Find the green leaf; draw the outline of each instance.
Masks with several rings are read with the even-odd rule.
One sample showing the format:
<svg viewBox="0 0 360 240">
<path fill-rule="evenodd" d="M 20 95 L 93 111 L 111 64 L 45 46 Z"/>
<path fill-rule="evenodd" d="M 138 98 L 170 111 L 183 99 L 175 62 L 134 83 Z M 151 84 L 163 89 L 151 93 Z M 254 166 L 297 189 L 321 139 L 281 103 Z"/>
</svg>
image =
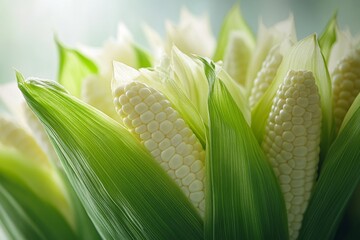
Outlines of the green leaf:
<svg viewBox="0 0 360 240">
<path fill-rule="evenodd" d="M 24 81 L 19 80 L 19 87 L 29 105 L 44 124 L 58 154 L 67 175 L 89 216 L 103 239 L 203 239 L 203 224 L 198 214 L 181 190 L 162 169 L 132 134 L 126 129 L 105 115 L 75 98 L 53 87 L 54 83 L 44 80 L 37 80 L 31 79 Z"/>
<path fill-rule="evenodd" d="M 360 141 L 360 103 L 358 100 L 356 107 L 339 134 L 331 146 L 322 167 L 318 181 L 314 188 L 313 195 L 311 199 L 307 210 L 304 215 L 303 226 L 300 233 L 300 239 L 333 239 L 347 205 L 354 191 L 357 187 L 360 181 L 360 149 L 358 145 Z"/>
<path fill-rule="evenodd" d="M 339 130 L 339 132 L 341 132 L 343 128 L 347 125 L 349 121 L 356 112 L 360 107 L 360 95 L 359 93 L 351 105 L 345 116 L 343 121 Z"/>
<path fill-rule="evenodd" d="M 251 30 L 243 18 L 240 12 L 240 9 L 238 5 L 235 5 L 229 12 L 225 18 L 221 28 L 216 49 L 213 58 L 214 61 L 218 61 L 223 59 L 225 52 L 226 48 L 228 44 L 231 32 L 235 31 L 239 31 L 244 33 L 244 35 L 248 37 L 247 38 L 248 43 L 251 43 L 251 45 L 255 46 L 255 39 Z"/>
<path fill-rule="evenodd" d="M 152 65 L 152 63 L 150 55 L 144 50 L 140 47 L 136 45 L 133 45 L 134 50 L 137 57 L 138 67 L 138 68 L 142 68 L 151 67 Z"/>
<path fill-rule="evenodd" d="M 311 35 L 300 41 L 290 49 L 288 54 L 283 59 L 275 78 L 263 96 L 255 106 L 252 113 L 252 128 L 256 137 L 260 143 L 262 141 L 264 136 L 266 121 L 271 109 L 272 101 L 280 84 L 281 84 L 289 70 L 306 70 L 311 71 L 314 75 L 317 86 L 318 86 L 321 100 L 322 118 L 321 153 L 321 159 L 323 160 L 328 149 L 333 140 L 334 134 L 334 120 L 332 110 L 332 100 L 331 83 L 328 71 L 319 47 L 316 35 Z"/>
<path fill-rule="evenodd" d="M 336 11 L 328 23 L 326 27 L 324 32 L 322 34 L 319 39 L 319 44 L 320 46 L 325 59 L 326 64 L 327 63 L 330 57 L 331 51 L 333 45 L 336 41 L 337 37 L 336 31 L 337 27 L 337 13 Z"/>
<path fill-rule="evenodd" d="M 216 78 L 210 63 L 205 66 L 210 86 L 208 103 L 209 107 L 209 127 L 207 139 L 206 177 L 207 181 L 205 228 L 205 238 L 210 239 L 288 239 L 286 209 L 279 185 L 271 167 L 243 116 L 223 83 Z"/>
<path fill-rule="evenodd" d="M 340 223 L 334 239 L 348 239 L 348 240 L 357 238 L 357 236 L 360 236 L 360 203 L 359 205 L 360 199 L 360 183 L 355 190 L 348 203 L 343 217 Z"/>
<path fill-rule="evenodd" d="M 198 60 L 188 56 L 182 52 L 174 46 L 172 49 L 170 57 L 170 73 L 168 79 L 168 85 L 171 85 L 173 90 L 173 98 L 179 98 L 179 89 L 181 89 L 184 94 L 188 99 L 190 103 L 194 106 L 201 116 L 201 117 L 206 124 L 208 119 L 207 102 L 207 96 L 203 93 L 208 91 L 208 84 L 204 73 L 202 64 Z M 182 106 L 177 104 L 176 106 Z M 166 88 L 167 91 L 169 88 Z"/>
<path fill-rule="evenodd" d="M 354 238 L 360 234 L 359 223 L 360 225 L 360 206 L 359 202 L 360 198 L 360 183 L 359 183 L 347 205 L 344 217 L 341 222 L 336 237 L 340 236 L 344 239 L 350 239 Z M 339 133 L 340 133 L 360 107 L 360 94 L 355 99 L 353 103 L 345 116 L 344 120 L 340 128 Z"/>
<path fill-rule="evenodd" d="M 55 180 L 49 169 L 42 167 L 38 167 L 25 158 L 21 155 L 5 149 L 0 149 L 0 213 L 0 221 L 4 223 L 10 234 L 15 237 L 22 236 L 26 239 L 77 239 L 74 228 L 63 215 L 63 211 L 56 206 L 47 198 L 39 194 L 39 192 L 46 193 L 46 195 L 51 195 L 50 198 L 55 196 L 58 186 L 54 184 Z M 34 190 L 35 186 L 38 191 Z"/>
<path fill-rule="evenodd" d="M 66 187 L 67 191 L 71 204 L 71 209 L 73 210 L 74 214 L 76 230 L 79 239 L 90 240 L 100 240 L 101 238 L 94 225 L 92 221 L 91 221 L 75 191 L 71 185 L 71 184 L 63 171 L 62 170 L 61 175 L 62 179 Z"/>
<path fill-rule="evenodd" d="M 64 86 L 70 93 L 79 98 L 81 94 L 81 88 L 83 80 L 88 76 L 94 74 L 98 73 L 98 69 L 94 62 L 89 59 L 79 52 L 73 49 L 65 48 L 56 38 L 56 43 L 58 48 L 59 54 L 59 65 L 58 82 Z"/>
<path fill-rule="evenodd" d="M 247 123 L 250 125 L 251 119 L 251 114 L 248 102 L 248 100 L 246 97 L 245 90 L 242 86 L 242 85 L 236 83 L 227 73 L 223 68 L 218 65 L 215 66 L 216 70 L 216 77 L 220 79 L 224 84 L 231 96 L 242 113 Z"/>
<path fill-rule="evenodd" d="M 3 228 L 6 237 L 10 239 L 17 239 L 21 240 L 30 239 L 45 239 L 44 235 L 34 221 L 28 216 L 24 210 L 9 192 L 0 184 L 0 224 Z"/>
</svg>

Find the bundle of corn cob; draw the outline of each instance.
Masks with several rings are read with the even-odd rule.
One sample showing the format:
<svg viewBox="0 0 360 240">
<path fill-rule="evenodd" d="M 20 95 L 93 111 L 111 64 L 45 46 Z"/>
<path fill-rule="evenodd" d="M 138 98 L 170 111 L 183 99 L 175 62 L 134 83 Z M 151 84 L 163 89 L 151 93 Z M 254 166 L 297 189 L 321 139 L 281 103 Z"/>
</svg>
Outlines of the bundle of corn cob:
<svg viewBox="0 0 360 240">
<path fill-rule="evenodd" d="M 199 20 L 192 18 L 179 26 L 168 25 L 167 41 L 157 40 L 156 52 L 167 52 L 160 60 L 157 56 L 153 59 L 133 42 L 123 25 L 120 32 L 126 33 L 126 39 L 108 43 L 97 59 L 90 59 L 78 51 L 65 48 L 58 42 L 61 58 L 59 84 L 48 80 L 25 79 L 17 72 L 18 86 L 31 110 L 25 107 L 25 120 L 32 131 L 39 130 L 34 138 L 21 126 L 5 118 L 0 119 L 0 234 L 9 238 L 52 239 L 318 239 L 330 239 L 335 237 L 346 206 L 360 181 L 360 150 L 357 145 L 360 140 L 360 56 L 359 43 L 354 40 L 334 67 L 327 68 L 338 53 L 332 45 L 344 45 L 334 17 L 320 38 L 313 34 L 297 42 L 292 16 L 270 28 L 261 25 L 256 41 L 237 8 L 233 8 L 225 20 L 215 49 L 212 36 L 199 52 L 219 62 L 193 55 L 196 51 L 189 45 L 199 33 L 191 32 L 189 39 L 182 35 L 183 26 Z M 129 55 L 129 59 L 121 58 L 123 63 L 108 63 L 121 49 Z M 190 29 L 198 31 L 208 21 L 204 18 Z M 49 164 L 49 159 L 59 160 L 56 165 Z M 117 51 L 106 53 L 112 45 Z M 113 80 L 108 71 L 113 68 Z M 186 10 L 182 17 L 190 17 Z M 206 26 L 206 35 L 212 35 Z M 180 34 L 181 38 L 170 40 Z M 62 234 L 56 234 L 57 227 Z"/>
</svg>

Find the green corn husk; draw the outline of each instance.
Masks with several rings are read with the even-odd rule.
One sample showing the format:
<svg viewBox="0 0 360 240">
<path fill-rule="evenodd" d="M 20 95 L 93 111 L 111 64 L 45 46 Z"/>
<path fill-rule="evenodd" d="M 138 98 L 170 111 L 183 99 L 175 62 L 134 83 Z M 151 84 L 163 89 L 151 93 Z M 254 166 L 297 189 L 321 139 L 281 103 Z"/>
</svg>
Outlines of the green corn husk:
<svg viewBox="0 0 360 240">
<path fill-rule="evenodd" d="M 8 191 L 0 185 L 0 225 L 2 228 L 3 232 L 0 236 L 5 239 L 19 239 L 24 240 L 28 238 L 31 239 L 45 239 L 39 228 L 35 226 L 33 221 L 27 216 L 25 212 Z"/>
<path fill-rule="evenodd" d="M 324 31 L 321 35 L 319 39 L 319 44 L 321 48 L 326 64 L 329 60 L 330 56 L 332 47 L 335 42 L 336 42 L 337 38 L 337 12 L 335 12 L 333 16 L 328 23 Z"/>
<path fill-rule="evenodd" d="M 99 234 L 93 223 L 90 219 L 83 206 L 79 198 L 71 184 L 63 171 L 59 171 L 60 176 L 63 181 L 64 186 L 66 187 L 69 200 L 71 204 L 71 209 L 73 210 L 74 214 L 76 231 L 77 235 L 77 239 L 90 240 L 98 240 L 102 239 Z"/>
<path fill-rule="evenodd" d="M 16 230 L 8 231 L 7 235 L 16 235 L 16 239 L 20 239 L 20 235 L 33 236 L 27 226 L 39 228 L 41 236 L 33 238 L 38 239 L 44 238 L 49 239 L 53 235 L 59 235 L 63 238 L 63 235 L 57 233 L 57 227 L 41 227 L 42 219 L 38 220 L 39 216 L 45 219 L 49 217 L 59 218 L 59 223 L 62 218 L 66 220 L 76 234 L 76 239 L 99 239 L 100 237 L 84 211 L 77 198 L 71 190 L 70 186 L 65 186 L 67 180 L 63 175 L 55 152 L 51 151 L 51 155 L 45 156 L 43 150 L 50 150 L 51 144 L 42 125 L 36 117 L 27 106 L 20 104 L 26 111 L 27 118 L 26 121 L 31 127 L 34 133 L 41 136 L 37 139 L 45 142 L 45 148 L 41 148 L 27 132 L 24 128 L 13 119 L 0 116 L 0 131 L 2 134 L 0 138 L 0 176 L 16 188 L 21 188 L 23 193 L 20 199 L 11 194 L 12 188 L 8 191 L 4 189 L 1 203 L 6 211 L 5 215 L 12 216 L 4 223 L 9 224 L 13 222 L 22 222 L 21 218 L 26 218 L 24 225 L 17 223 L 9 228 Z M 45 204 L 47 209 L 54 213 L 46 215 L 41 211 L 35 211 L 41 204 Z M 29 199 L 25 197 L 30 190 L 29 194 L 35 200 L 29 204 L 29 202 L 22 202 Z M 16 228 L 17 224 L 25 227 Z M 56 159 L 55 165 L 50 163 Z"/>
<path fill-rule="evenodd" d="M 304 216 L 303 226 L 300 233 L 300 239 L 330 239 L 334 238 L 337 229 L 349 201 L 352 195 L 360 182 L 360 151 L 358 144 L 360 141 L 360 94 L 354 102 L 346 116 L 346 121 L 343 122 L 340 133 L 331 146 L 324 161 L 318 181 L 314 188 L 313 195 L 311 199 L 307 210 Z"/>
<path fill-rule="evenodd" d="M 136 56 L 138 64 L 138 67 L 144 68 L 153 66 L 152 65 L 152 60 L 150 55 L 140 47 L 136 45 L 133 45 L 133 46 Z"/>
<path fill-rule="evenodd" d="M 38 166 L 28 159 L 14 151 L 4 148 L 0 148 L 0 223 L 6 227 L 8 237 L 15 239 L 78 239 L 75 229 L 73 216 L 68 211 L 69 208 L 63 200 L 56 182 L 56 178 L 51 171 L 45 166 Z"/>
<path fill-rule="evenodd" d="M 169 84 L 174 81 L 174 89 L 181 89 L 189 100 L 192 103 L 199 113 L 206 124 L 208 119 L 208 115 L 207 108 L 203 106 L 206 104 L 207 100 L 206 94 L 202 94 L 202 91 L 207 92 L 208 86 L 205 74 L 203 72 L 203 68 L 201 64 L 185 54 L 175 47 L 173 47 L 171 53 L 170 64 L 169 69 L 170 71 L 169 78 L 171 78 Z M 179 91 L 174 91 L 173 95 L 177 97 Z"/>
<path fill-rule="evenodd" d="M 263 96 L 255 106 L 252 112 L 252 129 L 259 142 L 262 142 L 264 134 L 267 117 L 271 109 L 272 100 L 279 86 L 289 69 L 294 70 L 307 70 L 313 72 L 316 84 L 319 89 L 322 112 L 321 149 L 321 161 L 323 161 L 326 153 L 334 138 L 334 120 L 332 110 L 332 97 L 330 77 L 316 37 L 316 35 L 310 35 L 296 44 L 290 49 L 288 54 L 284 57 L 282 62 L 279 67 L 278 71 L 275 78 Z"/>
<path fill-rule="evenodd" d="M 84 207 L 103 239 L 203 239 L 203 223 L 196 211 L 183 193 L 143 147 L 132 135 L 129 131 L 102 113 L 72 97 L 59 85 L 51 81 L 31 79 L 24 81 L 22 76 L 18 74 L 18 84 L 26 100 L 34 112 L 43 123 L 59 156 L 68 178 L 78 195 Z"/>
<path fill-rule="evenodd" d="M 56 38 L 55 38 L 59 53 L 59 65 L 58 82 L 64 86 L 70 93 L 79 98 L 81 94 L 81 89 L 83 81 L 87 76 L 98 73 L 98 69 L 94 62 L 93 62 L 88 58 L 82 54 L 78 51 L 64 47 Z"/>
<path fill-rule="evenodd" d="M 205 71 L 208 77 L 210 87 L 208 103 L 209 113 L 209 126 L 207 140 L 206 177 L 207 181 L 206 190 L 206 204 L 205 235 L 206 239 L 288 239 L 287 220 L 285 206 L 279 185 L 271 168 L 245 119 L 226 88 L 223 82 L 216 78 L 212 64 L 206 64 Z"/>
<path fill-rule="evenodd" d="M 216 65 L 215 68 L 217 78 L 219 78 L 223 83 L 229 92 L 232 98 L 233 99 L 243 115 L 243 116 L 248 124 L 249 126 L 251 122 L 251 114 L 249 106 L 248 101 L 245 96 L 245 89 L 240 85 L 233 81 L 233 80 L 222 67 Z"/>
<path fill-rule="evenodd" d="M 237 31 L 241 32 L 249 45 L 253 49 L 255 45 L 255 39 L 253 34 L 246 22 L 241 15 L 239 6 L 235 5 L 229 12 L 225 18 L 223 22 L 219 36 L 217 46 L 213 58 L 214 61 L 218 61 L 223 59 L 229 40 L 232 31 Z"/>
<path fill-rule="evenodd" d="M 341 222 L 336 237 L 340 236 L 345 239 L 352 239 L 356 236 L 359 236 L 360 232 L 360 206 L 359 202 L 360 198 L 360 184 L 359 182 L 350 199 L 345 212 L 344 217 Z M 346 115 L 342 123 L 340 128 L 339 133 L 341 133 L 343 129 L 347 125 L 349 121 L 353 116 L 355 112 L 359 110 L 360 104 L 360 95 L 358 95 L 351 106 Z"/>
</svg>

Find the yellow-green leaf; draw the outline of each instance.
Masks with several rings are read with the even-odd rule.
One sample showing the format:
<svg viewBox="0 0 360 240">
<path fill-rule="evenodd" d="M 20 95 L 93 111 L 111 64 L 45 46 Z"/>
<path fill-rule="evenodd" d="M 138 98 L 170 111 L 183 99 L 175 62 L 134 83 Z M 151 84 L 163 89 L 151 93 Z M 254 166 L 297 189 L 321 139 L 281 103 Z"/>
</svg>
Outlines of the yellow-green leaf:
<svg viewBox="0 0 360 240">
<path fill-rule="evenodd" d="M 151 67 L 152 65 L 152 61 L 150 55 L 144 50 L 140 47 L 136 45 L 133 46 L 136 55 L 137 57 L 138 67 L 140 68 Z"/>
<path fill-rule="evenodd" d="M 209 110 L 209 125 L 207 139 L 206 177 L 207 181 L 206 196 L 205 235 L 206 239 L 288 239 L 287 220 L 285 206 L 279 185 L 269 163 L 266 159 L 248 124 L 223 83 L 217 79 L 210 63 L 206 65 L 205 70 L 207 74 L 210 86 L 208 102 Z"/>
<path fill-rule="evenodd" d="M 126 129 L 110 118 L 88 105 L 61 90 L 56 83 L 50 81 L 29 79 L 25 81 L 19 79 L 19 87 L 30 106 L 43 123 L 51 139 L 69 179 L 84 207 L 103 239 L 203 239 L 203 224 L 198 214 L 186 197 L 161 167 L 156 162 L 136 138 Z"/>
<path fill-rule="evenodd" d="M 225 18 L 221 28 L 220 34 L 219 34 L 217 46 L 213 58 L 214 61 L 218 61 L 223 59 L 229 40 L 230 36 L 233 31 L 238 31 L 243 33 L 246 38 L 247 42 L 252 46 L 255 46 L 255 39 L 251 30 L 245 21 L 242 15 L 241 14 L 240 9 L 238 5 L 235 5 L 229 12 Z"/>
<path fill-rule="evenodd" d="M 326 64 L 327 63 L 330 57 L 332 47 L 335 42 L 337 38 L 336 34 L 337 30 L 337 12 L 335 12 L 335 13 L 328 23 L 324 31 L 320 37 L 319 40 L 319 44 L 320 46 L 325 59 Z"/>
<path fill-rule="evenodd" d="M 64 86 L 70 93 L 79 98 L 81 94 L 81 88 L 83 80 L 88 76 L 97 73 L 98 71 L 97 67 L 94 62 L 93 62 L 78 51 L 64 47 L 57 39 L 56 42 L 59 53 L 59 65 L 58 82 Z"/>
<path fill-rule="evenodd" d="M 73 220 L 74 216 L 69 213 L 71 207 L 67 204 L 64 204 L 64 195 L 61 194 L 61 186 L 57 185 L 57 180 L 55 174 L 49 169 L 42 165 L 37 166 L 20 154 L 12 150 L 4 148 L 0 148 L 0 222 L 6 225 L 10 235 L 16 239 L 24 237 L 24 239 L 77 239 Z"/>
</svg>

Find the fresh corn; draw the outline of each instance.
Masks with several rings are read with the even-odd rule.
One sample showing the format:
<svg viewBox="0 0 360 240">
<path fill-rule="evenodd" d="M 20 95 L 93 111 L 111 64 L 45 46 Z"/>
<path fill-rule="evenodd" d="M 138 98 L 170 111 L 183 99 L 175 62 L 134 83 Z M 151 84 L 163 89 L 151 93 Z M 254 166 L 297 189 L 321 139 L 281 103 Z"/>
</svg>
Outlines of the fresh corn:
<svg viewBox="0 0 360 240">
<path fill-rule="evenodd" d="M 233 32 L 230 36 L 229 42 L 225 52 L 224 61 L 224 68 L 234 80 L 243 85 L 245 85 L 247 75 L 247 71 L 250 57 L 252 52 L 251 44 L 243 32 L 237 31 L 239 32 Z"/>
<path fill-rule="evenodd" d="M 111 92 L 110 81 L 106 79 L 103 79 L 95 75 L 91 75 L 84 80 L 82 87 L 81 97 L 83 101 L 93 106 L 103 112 L 110 117 L 116 120 L 120 120 L 119 117 L 115 111 L 113 106 L 112 99 L 106 96 L 111 96 Z"/>
<path fill-rule="evenodd" d="M 312 189 L 317 176 L 317 168 L 319 159 L 321 124 L 321 119 L 320 96 L 312 72 L 306 71 L 289 71 L 284 81 L 280 86 L 276 94 L 268 120 L 266 127 L 266 134 L 262 144 L 264 151 L 273 167 L 275 173 L 279 180 L 286 204 L 290 239 L 296 239 L 299 233 L 304 212 L 307 207 Z"/>
<path fill-rule="evenodd" d="M 355 51 L 350 53 L 346 57 L 339 61 L 334 70 L 332 74 L 333 95 L 334 103 L 334 111 L 336 127 L 338 131 L 346 114 L 351 105 L 356 97 L 360 91 L 360 48 Z"/>
<path fill-rule="evenodd" d="M 267 57 L 264 61 L 260 70 L 258 73 L 253 85 L 249 101 L 250 106 L 252 109 L 263 95 L 273 80 L 277 72 L 279 66 L 282 60 L 282 56 L 279 52 L 275 50 L 276 51 L 271 51 Z"/>
<path fill-rule="evenodd" d="M 202 216 L 205 209 L 204 186 L 204 163 L 205 153 L 200 142 L 185 122 L 180 116 L 163 94 L 152 88 L 138 82 L 131 82 L 118 87 L 114 92 L 114 102 L 116 110 L 129 130 L 143 143 L 145 147 L 158 162 L 162 167 L 181 188 L 186 195 L 197 209 Z"/>
<path fill-rule="evenodd" d="M 27 131 L 13 121 L 7 118 L 2 116 L 0 119 L 0 146 L 2 145 L 8 148 L 13 149 L 19 151 L 23 155 L 30 159 L 34 159 L 38 163 L 43 164 L 47 164 L 47 157 L 37 143 Z"/>
</svg>

